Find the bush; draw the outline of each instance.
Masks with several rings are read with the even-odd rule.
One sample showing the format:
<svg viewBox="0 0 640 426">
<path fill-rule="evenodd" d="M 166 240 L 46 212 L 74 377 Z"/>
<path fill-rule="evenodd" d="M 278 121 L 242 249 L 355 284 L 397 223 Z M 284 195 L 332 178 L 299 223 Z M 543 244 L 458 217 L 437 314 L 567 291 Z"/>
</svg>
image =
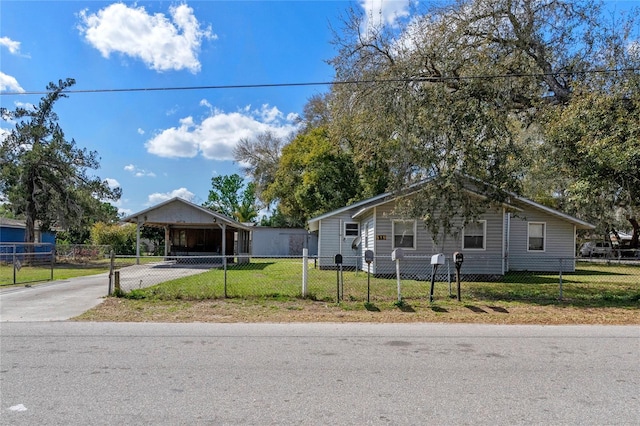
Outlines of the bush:
<svg viewBox="0 0 640 426">
<path fill-rule="evenodd" d="M 107 224 L 99 222 L 92 226 L 90 234 L 92 244 L 97 245 L 110 245 L 116 255 L 132 255 L 136 253 L 136 224 L 126 224 L 122 225 L 116 224 Z"/>
</svg>

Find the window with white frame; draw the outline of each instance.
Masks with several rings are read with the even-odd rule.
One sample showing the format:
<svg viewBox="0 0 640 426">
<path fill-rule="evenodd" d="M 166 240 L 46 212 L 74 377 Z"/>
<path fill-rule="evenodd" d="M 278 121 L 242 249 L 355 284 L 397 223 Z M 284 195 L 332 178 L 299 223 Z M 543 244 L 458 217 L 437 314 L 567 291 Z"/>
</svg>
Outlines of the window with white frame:
<svg viewBox="0 0 640 426">
<path fill-rule="evenodd" d="M 546 224 L 542 222 L 528 222 L 528 251 L 545 251 L 546 229 Z"/>
<path fill-rule="evenodd" d="M 468 250 L 485 250 L 486 234 L 486 221 L 484 220 L 477 221 L 471 222 L 464 226 L 463 231 L 463 249 Z"/>
<path fill-rule="evenodd" d="M 393 248 L 401 248 L 416 249 L 416 220 L 392 220 Z"/>
<path fill-rule="evenodd" d="M 346 222 L 348 223 L 344 223 L 344 236 L 359 236 L 359 223 L 351 222 Z"/>
</svg>

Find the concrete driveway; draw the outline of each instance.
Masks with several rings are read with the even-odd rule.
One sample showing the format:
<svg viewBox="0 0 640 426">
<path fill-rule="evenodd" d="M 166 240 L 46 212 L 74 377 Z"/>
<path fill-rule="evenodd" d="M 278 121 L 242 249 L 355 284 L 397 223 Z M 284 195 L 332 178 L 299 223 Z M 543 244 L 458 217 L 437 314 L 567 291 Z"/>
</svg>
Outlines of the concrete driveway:
<svg viewBox="0 0 640 426">
<path fill-rule="evenodd" d="M 108 294 L 108 273 L 75 278 L 36 285 L 29 287 L 11 287 L 0 290 L 0 321 L 4 322 L 63 321 L 75 317 L 100 304 Z M 126 291 L 136 288 L 146 287 L 177 278 L 204 272 L 207 268 L 205 266 L 193 267 L 176 266 L 165 262 L 152 264 L 132 266 L 120 269 L 121 283 L 122 289 Z"/>
<path fill-rule="evenodd" d="M 62 321 L 77 316 L 101 303 L 108 292 L 108 273 L 96 275 L 81 277 L 25 287 L 12 287 L 0 291 L 0 321 L 4 322 L 13 321 Z"/>
</svg>

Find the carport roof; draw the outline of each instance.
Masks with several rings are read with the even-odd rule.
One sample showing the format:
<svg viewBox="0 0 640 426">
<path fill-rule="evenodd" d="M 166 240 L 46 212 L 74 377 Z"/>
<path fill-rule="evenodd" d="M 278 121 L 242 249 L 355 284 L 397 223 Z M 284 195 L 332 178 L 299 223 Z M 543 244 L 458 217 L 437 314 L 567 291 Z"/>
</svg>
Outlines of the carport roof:
<svg viewBox="0 0 640 426">
<path fill-rule="evenodd" d="M 124 222 L 145 224 L 152 226 L 181 225 L 186 227 L 190 226 L 199 225 L 225 224 L 231 227 L 249 232 L 251 228 L 225 215 L 213 211 L 209 209 L 195 204 L 178 197 L 175 197 L 171 199 L 141 211 L 128 216 L 122 219 Z M 206 220 L 190 221 L 191 220 L 176 219 L 174 215 L 168 214 L 171 209 L 170 207 L 175 204 L 179 204 L 187 209 L 192 211 L 202 218 L 206 218 Z"/>
</svg>

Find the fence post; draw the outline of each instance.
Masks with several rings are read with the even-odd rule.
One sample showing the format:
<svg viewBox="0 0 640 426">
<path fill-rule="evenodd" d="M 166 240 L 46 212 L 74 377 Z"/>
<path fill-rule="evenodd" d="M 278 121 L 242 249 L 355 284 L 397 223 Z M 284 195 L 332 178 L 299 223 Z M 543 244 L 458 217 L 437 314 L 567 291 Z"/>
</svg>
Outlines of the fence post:
<svg viewBox="0 0 640 426">
<path fill-rule="evenodd" d="M 224 298 L 226 298 L 228 297 L 227 292 L 227 259 L 226 255 L 224 255 L 222 260 L 223 260 L 224 281 Z"/>
<path fill-rule="evenodd" d="M 303 254 L 302 277 L 302 296 L 304 299 L 307 295 L 308 273 L 308 248 L 303 248 Z"/>
<path fill-rule="evenodd" d="M 50 280 L 53 281 L 54 277 L 54 271 L 55 263 L 56 251 L 55 246 L 52 245 L 51 248 L 51 265 L 50 276 Z"/>
<path fill-rule="evenodd" d="M 563 281 L 562 276 L 563 260 L 561 257 L 559 260 L 559 267 L 560 265 L 559 272 L 559 300 L 562 300 L 563 298 Z"/>
<path fill-rule="evenodd" d="M 16 270 L 17 266 L 16 261 L 17 260 L 16 255 L 17 246 L 15 245 L 14 244 L 13 249 L 12 263 L 13 269 L 13 283 L 15 286 L 16 282 Z"/>
<path fill-rule="evenodd" d="M 112 249 L 110 252 L 110 265 L 108 279 L 108 296 L 111 296 L 113 292 L 113 280 L 115 257 L 114 252 Z"/>
</svg>

